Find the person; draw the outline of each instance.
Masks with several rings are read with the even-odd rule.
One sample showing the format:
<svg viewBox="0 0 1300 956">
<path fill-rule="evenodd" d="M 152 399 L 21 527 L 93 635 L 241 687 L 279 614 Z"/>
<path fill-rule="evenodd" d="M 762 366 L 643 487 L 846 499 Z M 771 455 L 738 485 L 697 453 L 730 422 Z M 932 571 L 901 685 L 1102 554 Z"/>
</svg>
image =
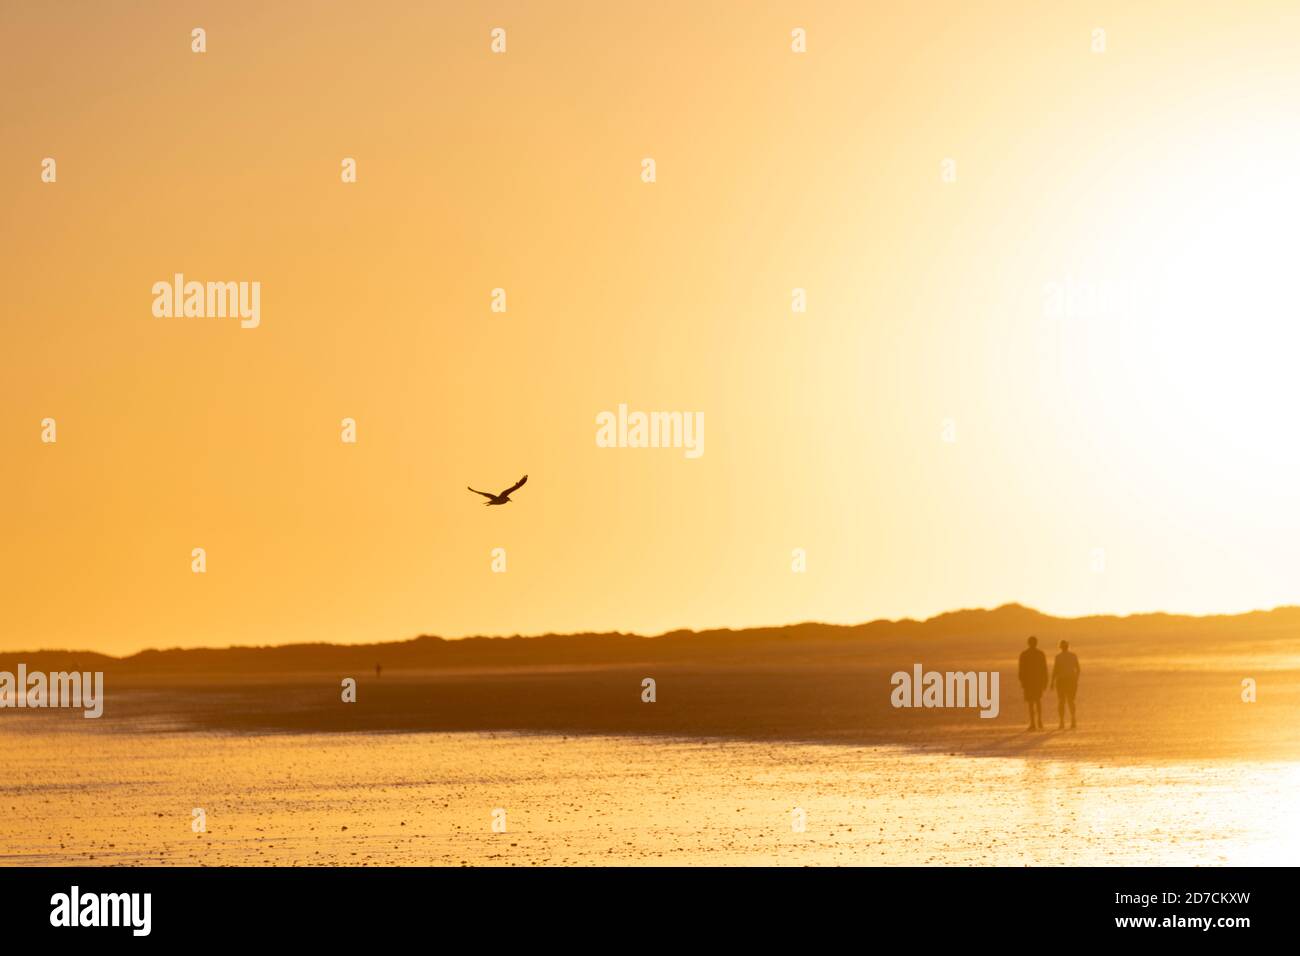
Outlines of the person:
<svg viewBox="0 0 1300 956">
<path fill-rule="evenodd" d="M 1030 722 L 1027 730 L 1042 729 L 1041 697 L 1048 683 L 1048 672 L 1045 654 L 1037 648 L 1037 636 L 1029 636 L 1028 641 L 1028 648 L 1020 653 L 1018 675 L 1029 711 Z"/>
<path fill-rule="evenodd" d="M 1065 730 L 1065 712 L 1068 704 L 1070 714 L 1070 729 L 1076 729 L 1075 701 L 1080 670 L 1080 666 L 1076 655 L 1070 651 L 1068 641 L 1062 640 L 1059 644 L 1060 651 L 1054 661 L 1050 683 L 1057 696 L 1059 717 L 1059 729 Z"/>
</svg>

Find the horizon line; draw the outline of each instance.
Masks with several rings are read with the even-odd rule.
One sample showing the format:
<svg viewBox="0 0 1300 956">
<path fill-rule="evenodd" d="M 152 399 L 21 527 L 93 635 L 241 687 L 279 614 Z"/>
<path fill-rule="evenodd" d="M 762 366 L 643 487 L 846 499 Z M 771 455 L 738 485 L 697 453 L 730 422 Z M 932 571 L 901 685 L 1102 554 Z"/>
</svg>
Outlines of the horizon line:
<svg viewBox="0 0 1300 956">
<path fill-rule="evenodd" d="M 1300 609 L 1298 604 L 1284 604 L 1242 611 L 1195 614 L 1159 610 L 1130 612 L 1126 614 L 1100 613 L 1077 615 L 1056 615 L 1011 600 L 994 607 L 969 607 L 946 610 L 921 619 L 908 616 L 893 618 L 877 618 L 846 624 L 811 619 L 786 623 L 737 627 L 674 628 L 650 634 L 619 630 L 555 631 L 527 634 L 469 634 L 453 637 L 422 633 L 412 637 L 382 641 L 335 642 L 325 641 L 292 641 L 276 644 L 246 644 L 146 647 L 129 653 L 117 655 L 87 648 L 43 648 L 28 650 L 0 651 L 0 657 L 46 654 L 92 654 L 118 661 L 124 661 L 145 654 L 161 654 L 190 651 L 264 650 L 316 646 L 344 648 L 377 647 L 412 643 L 421 640 L 452 642 L 479 640 L 536 640 L 552 637 L 572 637 L 612 635 L 653 640 L 679 634 L 740 633 L 748 631 L 767 631 L 806 627 L 853 629 L 885 624 L 892 625 L 910 624 L 925 625 L 946 617 L 964 614 L 992 614 L 1005 611 L 1019 610 L 1053 621 L 1075 622 L 1104 619 L 1119 621 L 1148 617 L 1179 618 L 1194 620 L 1243 617 Z"/>
</svg>

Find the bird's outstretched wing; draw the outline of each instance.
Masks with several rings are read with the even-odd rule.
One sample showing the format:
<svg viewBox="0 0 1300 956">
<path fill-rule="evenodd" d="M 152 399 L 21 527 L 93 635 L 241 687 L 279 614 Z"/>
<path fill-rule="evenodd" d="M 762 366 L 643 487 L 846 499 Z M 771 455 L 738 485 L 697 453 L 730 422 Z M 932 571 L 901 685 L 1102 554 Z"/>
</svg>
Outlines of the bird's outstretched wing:
<svg viewBox="0 0 1300 956">
<path fill-rule="evenodd" d="M 510 495 L 525 484 L 529 477 L 525 475 L 514 485 L 500 493 L 502 497 Z"/>
<path fill-rule="evenodd" d="M 482 492 L 467 486 L 467 489 L 477 494 L 482 495 L 490 499 L 496 497 L 490 493 Z"/>
</svg>

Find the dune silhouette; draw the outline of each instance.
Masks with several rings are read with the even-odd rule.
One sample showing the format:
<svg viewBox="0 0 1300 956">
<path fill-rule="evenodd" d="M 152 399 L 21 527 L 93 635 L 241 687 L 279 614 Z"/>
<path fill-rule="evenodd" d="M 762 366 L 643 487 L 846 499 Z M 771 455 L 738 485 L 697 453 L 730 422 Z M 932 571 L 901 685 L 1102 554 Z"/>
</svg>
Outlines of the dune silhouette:
<svg viewBox="0 0 1300 956">
<path fill-rule="evenodd" d="M 750 659 L 801 653 L 833 658 L 837 651 L 869 650 L 922 653 L 931 648 L 968 652 L 972 658 L 987 650 L 996 662 L 1013 648 L 1018 652 L 1028 634 L 1036 633 L 1046 645 L 1063 638 L 1088 644 L 1091 650 L 1124 656 L 1174 654 L 1176 659 L 1200 653 L 1231 656 L 1257 646 L 1261 653 L 1300 653 L 1300 607 L 1289 606 L 1234 615 L 1193 616 L 1152 613 L 1123 616 L 1054 617 L 1013 602 L 993 609 L 972 609 L 947 612 L 928 619 L 877 620 L 857 625 L 809 623 L 742 629 L 675 630 L 654 636 L 609 632 L 445 638 L 427 635 L 401 641 L 350 644 L 294 643 L 279 645 L 151 649 L 120 657 L 89 651 L 60 650 L 0 651 L 0 669 L 22 661 L 51 671 L 75 666 L 109 673 L 276 674 L 308 673 L 346 669 L 371 672 L 378 660 L 387 672 L 462 667 L 485 668 L 525 665 L 599 665 L 633 661 L 726 659 L 737 654 Z"/>
</svg>

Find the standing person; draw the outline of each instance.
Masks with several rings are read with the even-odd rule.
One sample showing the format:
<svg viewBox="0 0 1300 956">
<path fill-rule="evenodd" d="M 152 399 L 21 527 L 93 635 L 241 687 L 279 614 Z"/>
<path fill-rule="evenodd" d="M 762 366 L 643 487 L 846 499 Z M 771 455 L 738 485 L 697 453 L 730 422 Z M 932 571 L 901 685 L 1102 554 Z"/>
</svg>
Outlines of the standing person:
<svg viewBox="0 0 1300 956">
<path fill-rule="evenodd" d="M 1037 638 L 1032 636 L 1028 638 L 1028 648 L 1020 653 L 1018 675 L 1029 711 L 1030 722 L 1027 730 L 1043 729 L 1041 713 L 1041 697 L 1048 684 L 1048 672 L 1045 654 L 1037 648 Z"/>
<path fill-rule="evenodd" d="M 1075 699 L 1080 671 L 1080 667 L 1077 656 L 1069 650 L 1069 641 L 1062 640 L 1059 644 L 1060 652 L 1054 659 L 1050 683 L 1058 698 L 1059 729 L 1065 729 L 1065 712 L 1068 703 L 1070 715 L 1070 729 L 1076 729 Z"/>
</svg>

